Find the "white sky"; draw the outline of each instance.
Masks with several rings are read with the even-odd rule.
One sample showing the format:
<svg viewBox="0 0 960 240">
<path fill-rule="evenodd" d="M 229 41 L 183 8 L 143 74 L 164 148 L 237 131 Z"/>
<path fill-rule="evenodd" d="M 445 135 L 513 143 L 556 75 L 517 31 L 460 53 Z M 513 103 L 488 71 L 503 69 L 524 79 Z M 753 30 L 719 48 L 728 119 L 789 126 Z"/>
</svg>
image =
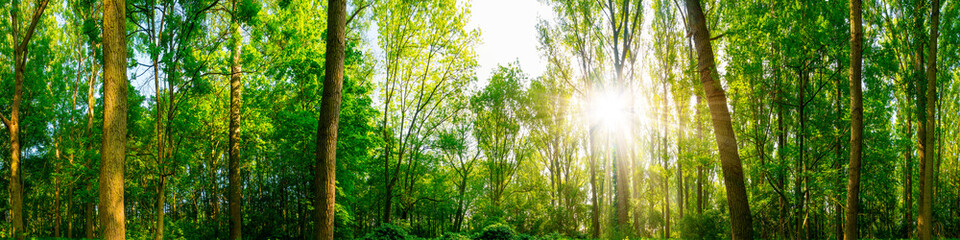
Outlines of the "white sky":
<svg viewBox="0 0 960 240">
<path fill-rule="evenodd" d="M 521 68 L 531 79 L 541 75 L 545 68 L 546 64 L 541 58 L 537 50 L 538 44 L 538 38 L 536 28 L 538 17 L 547 19 L 552 18 L 552 9 L 536 0 L 471 0 L 471 20 L 466 28 L 471 29 L 478 28 L 481 32 L 481 42 L 476 48 L 479 67 L 477 71 L 478 81 L 485 83 L 498 64 L 505 65 L 518 59 Z"/>
</svg>

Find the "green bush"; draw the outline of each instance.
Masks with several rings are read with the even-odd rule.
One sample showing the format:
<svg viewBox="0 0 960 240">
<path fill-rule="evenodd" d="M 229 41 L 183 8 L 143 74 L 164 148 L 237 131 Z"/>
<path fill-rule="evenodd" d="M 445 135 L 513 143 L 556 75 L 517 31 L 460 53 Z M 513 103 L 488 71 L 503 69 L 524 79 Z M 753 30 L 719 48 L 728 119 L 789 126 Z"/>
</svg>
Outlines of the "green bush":
<svg viewBox="0 0 960 240">
<path fill-rule="evenodd" d="M 477 235 L 473 240 L 513 240 L 516 235 L 516 233 L 513 228 L 505 224 L 497 223 L 486 227 L 481 231 Z"/>
<path fill-rule="evenodd" d="M 706 211 L 703 215 L 693 214 L 689 214 L 683 217 L 680 222 L 681 237 L 684 239 L 724 239 L 729 232 L 725 227 L 729 226 L 718 211 Z"/>
<path fill-rule="evenodd" d="M 544 235 L 538 238 L 540 240 L 566 240 L 570 239 L 575 238 L 577 237 L 569 237 L 555 232 L 552 233 L 547 235 Z M 581 237 L 579 238 L 584 238 L 582 237 Z"/>
<path fill-rule="evenodd" d="M 403 240 L 407 239 L 408 235 L 406 231 L 400 227 L 389 223 L 385 223 L 380 226 L 369 233 L 363 239 L 370 240 Z"/>
<path fill-rule="evenodd" d="M 450 232 L 446 233 L 437 240 L 472 240 L 467 236 L 459 233 L 455 233 Z"/>
<path fill-rule="evenodd" d="M 537 238 L 536 237 L 525 234 L 518 234 L 512 239 L 515 240 L 537 240 Z"/>
</svg>

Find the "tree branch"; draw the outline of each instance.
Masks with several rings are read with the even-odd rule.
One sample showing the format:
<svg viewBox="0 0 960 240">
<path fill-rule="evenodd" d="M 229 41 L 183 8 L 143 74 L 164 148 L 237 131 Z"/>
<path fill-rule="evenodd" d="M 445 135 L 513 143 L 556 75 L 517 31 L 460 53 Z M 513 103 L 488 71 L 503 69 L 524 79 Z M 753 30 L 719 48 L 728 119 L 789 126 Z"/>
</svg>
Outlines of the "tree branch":
<svg viewBox="0 0 960 240">
<path fill-rule="evenodd" d="M 349 25 L 354 18 L 364 9 L 371 5 L 372 5 L 373 2 L 371 1 L 355 10 L 346 21 L 346 24 L 344 25 Z"/>
<path fill-rule="evenodd" d="M 35 10 L 33 15 L 31 19 L 31 22 L 26 32 L 26 34 L 22 40 L 21 43 L 17 44 L 17 49 L 24 49 L 31 38 L 42 14 L 46 8 L 47 4 L 50 0 L 40 0 L 38 3 L 37 9 Z M 16 24 L 15 22 L 11 24 Z"/>
</svg>

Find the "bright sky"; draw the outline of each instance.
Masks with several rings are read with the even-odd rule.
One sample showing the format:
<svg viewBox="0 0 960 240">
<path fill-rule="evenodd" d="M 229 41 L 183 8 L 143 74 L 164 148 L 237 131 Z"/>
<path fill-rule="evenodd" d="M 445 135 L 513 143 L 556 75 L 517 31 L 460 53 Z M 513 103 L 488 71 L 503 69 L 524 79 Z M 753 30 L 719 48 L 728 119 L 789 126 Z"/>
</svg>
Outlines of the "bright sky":
<svg viewBox="0 0 960 240">
<path fill-rule="evenodd" d="M 545 69 L 546 64 L 541 58 L 537 50 L 538 44 L 538 38 L 536 28 L 538 17 L 548 19 L 552 17 L 552 11 L 549 6 L 540 3 L 536 0 L 471 0 L 471 20 L 467 27 L 471 29 L 476 28 L 481 31 L 481 42 L 476 48 L 478 59 L 477 77 L 480 82 L 486 82 L 489 77 L 498 64 L 505 65 L 518 59 L 521 69 L 531 78 L 539 76 Z"/>
</svg>

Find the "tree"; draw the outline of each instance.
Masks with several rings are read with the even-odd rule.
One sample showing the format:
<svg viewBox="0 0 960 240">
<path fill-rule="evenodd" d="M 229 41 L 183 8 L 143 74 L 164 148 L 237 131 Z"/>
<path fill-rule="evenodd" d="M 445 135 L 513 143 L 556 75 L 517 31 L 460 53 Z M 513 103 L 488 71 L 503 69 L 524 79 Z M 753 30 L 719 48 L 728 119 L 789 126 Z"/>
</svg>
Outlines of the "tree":
<svg viewBox="0 0 960 240">
<path fill-rule="evenodd" d="M 12 235 L 19 239 L 23 239 L 24 226 L 23 219 L 23 181 L 21 161 L 20 119 L 20 107 L 23 96 L 24 75 L 28 54 L 30 40 L 33 36 L 47 6 L 48 0 L 37 0 L 34 6 L 33 13 L 30 17 L 29 25 L 21 32 L 21 20 L 18 16 L 21 7 L 19 1 L 13 2 L 11 12 L 12 38 L 14 45 L 14 92 L 13 101 L 10 107 L 10 118 L 0 114 L 0 118 L 8 130 L 10 145 L 10 168 L 9 189 L 11 209 Z"/>
<path fill-rule="evenodd" d="M 232 53 L 230 71 L 230 96 L 229 137 L 228 156 L 229 154 L 228 166 L 229 216 L 230 222 L 229 229 L 229 238 L 233 240 L 241 239 L 242 233 L 242 195 L 241 191 L 242 185 L 240 173 L 240 120 L 242 101 L 241 91 L 242 91 L 240 58 L 241 54 L 241 34 L 239 30 L 240 21 L 239 17 L 240 11 L 240 7 L 237 0 L 233 0 L 231 8 L 233 13 L 230 21 L 231 45 Z"/>
<path fill-rule="evenodd" d="M 382 105 L 381 134 L 384 145 L 381 161 L 383 181 L 381 222 L 391 223 L 395 204 L 405 206 L 407 210 L 420 198 L 412 193 L 422 175 L 414 173 L 424 165 L 422 160 L 427 139 L 435 134 L 438 126 L 447 121 L 456 108 L 450 108 L 453 102 L 466 101 L 460 97 L 464 92 L 463 88 L 474 80 L 471 69 L 475 66 L 475 55 L 472 49 L 477 40 L 479 32 L 466 29 L 468 14 L 463 2 L 458 0 L 428 1 L 378 1 L 373 8 L 379 31 L 378 43 L 384 51 L 385 74 L 379 90 L 383 100 Z M 406 194 L 394 194 L 399 182 Z M 409 211 L 403 211 L 399 217 L 407 219 Z M 398 195 L 399 201 L 393 202 Z"/>
<path fill-rule="evenodd" d="M 487 86 L 473 96 L 470 103 L 473 111 L 476 115 L 473 132 L 479 147 L 485 158 L 484 164 L 487 175 L 487 184 L 490 188 L 488 195 L 494 208 L 489 210 L 491 214 L 502 212 L 501 203 L 507 188 L 513 180 L 514 176 L 528 154 L 524 135 L 521 131 L 522 105 L 525 92 L 523 87 L 526 77 L 517 64 L 511 64 L 507 66 L 498 66 L 491 77 Z"/>
<path fill-rule="evenodd" d="M 126 35 L 125 0 L 105 0 L 102 5 L 104 19 L 102 27 L 103 31 L 103 70 L 104 88 L 103 95 L 104 103 L 103 138 L 101 154 L 101 169 L 99 183 L 99 211 L 100 219 L 103 230 L 103 238 L 111 240 L 125 239 L 124 188 L 124 164 L 126 155 L 127 113 L 127 87 L 126 62 L 127 52 Z"/>
<path fill-rule="evenodd" d="M 629 89 L 636 77 L 634 63 L 637 58 L 639 50 L 638 42 L 643 19 L 643 5 L 641 0 L 621 0 L 619 1 L 599 1 L 601 8 L 602 15 L 609 27 L 609 31 L 602 35 L 603 41 L 600 45 L 608 47 L 608 57 L 612 56 L 614 71 L 617 80 L 609 87 L 616 89 Z M 629 226 L 630 198 L 630 156 L 626 150 L 629 146 L 621 145 L 616 147 L 617 151 L 615 162 L 617 226 L 617 230 L 624 231 Z M 627 101 L 628 108 L 632 109 L 632 101 Z M 629 76 L 625 71 L 629 69 Z M 632 93 L 631 89 L 625 92 Z"/>
<path fill-rule="evenodd" d="M 858 222 L 861 160 L 863 139 L 863 114 L 861 68 L 862 68 L 863 36 L 861 0 L 849 0 L 851 32 L 850 43 L 850 73 L 849 78 L 851 106 L 851 126 L 849 175 L 847 189 L 848 193 L 846 203 L 846 221 L 844 225 L 844 239 L 849 240 L 858 239 Z"/>
<path fill-rule="evenodd" d="M 738 150 L 737 141 L 733 128 L 725 94 L 719 80 L 715 62 L 709 33 L 699 0 L 686 0 L 687 20 L 690 26 L 697 52 L 701 80 L 708 102 L 714 127 L 714 133 L 720 154 L 721 165 L 723 172 L 723 176 L 728 195 L 727 199 L 732 227 L 733 239 L 753 239 L 752 221 L 745 186 L 743 180 L 743 171 Z"/>
<path fill-rule="evenodd" d="M 334 227 L 336 179 L 336 156 L 337 134 L 342 94 L 342 86 L 344 66 L 344 51 L 346 16 L 346 0 L 329 0 L 328 5 L 326 49 L 324 84 L 320 109 L 321 113 L 318 124 L 317 143 L 317 154 L 315 182 L 316 194 L 314 205 L 316 210 L 315 231 L 315 239 L 333 239 Z"/>
<path fill-rule="evenodd" d="M 932 214 L 934 201 L 934 186 L 936 183 L 936 168 L 934 160 L 935 149 L 933 146 L 935 142 L 936 124 L 937 74 L 937 50 L 939 23 L 939 17 L 940 5 L 939 0 L 932 0 L 930 19 L 929 49 L 926 73 L 926 92 L 917 94 L 926 94 L 926 105 L 924 110 L 926 113 L 926 120 L 924 124 L 926 131 L 920 131 L 925 134 L 922 137 L 923 146 L 921 148 L 924 152 L 923 156 L 920 160 L 920 209 L 917 225 L 919 229 L 919 239 L 932 239 L 932 230 L 934 219 Z"/>
</svg>

